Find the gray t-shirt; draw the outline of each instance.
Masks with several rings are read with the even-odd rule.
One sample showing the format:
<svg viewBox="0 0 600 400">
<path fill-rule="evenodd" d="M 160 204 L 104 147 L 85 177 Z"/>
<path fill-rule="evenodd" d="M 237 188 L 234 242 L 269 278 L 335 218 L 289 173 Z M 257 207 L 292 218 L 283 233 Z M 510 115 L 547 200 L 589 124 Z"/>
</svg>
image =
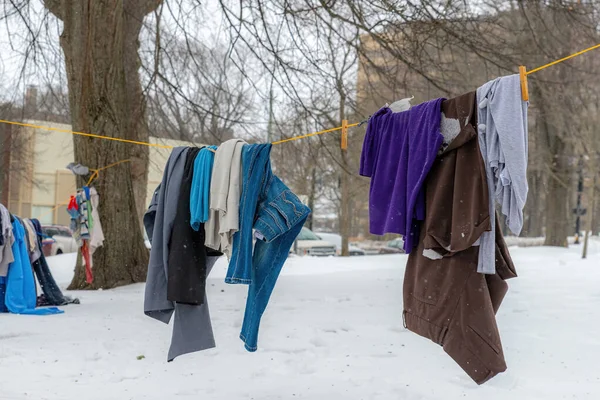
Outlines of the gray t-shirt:
<svg viewBox="0 0 600 400">
<path fill-rule="evenodd" d="M 513 234 L 519 235 L 523 225 L 523 211 L 528 193 L 527 174 L 528 145 L 527 112 L 528 102 L 522 101 L 519 75 L 511 75 L 491 80 L 477 90 L 478 115 L 478 136 L 480 148 L 485 165 L 489 191 L 491 231 L 481 235 L 478 265 L 478 273 L 495 274 L 495 205 L 497 201 L 500 205 L 502 214 L 506 216 L 507 225 Z"/>
</svg>

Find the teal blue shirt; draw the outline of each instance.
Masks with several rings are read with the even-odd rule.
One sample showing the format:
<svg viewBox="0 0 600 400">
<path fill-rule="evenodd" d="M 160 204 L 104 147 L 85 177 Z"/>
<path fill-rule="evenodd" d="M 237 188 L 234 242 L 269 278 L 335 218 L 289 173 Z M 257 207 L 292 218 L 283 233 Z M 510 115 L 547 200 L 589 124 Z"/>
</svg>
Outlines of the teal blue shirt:
<svg viewBox="0 0 600 400">
<path fill-rule="evenodd" d="M 218 146 L 209 146 L 200 150 L 195 160 L 194 165 L 193 177 L 190 195 L 190 208 L 191 216 L 190 223 L 193 229 L 197 231 L 200 229 L 200 225 L 204 223 L 208 220 L 209 212 L 211 179 L 214 160 L 214 153 L 208 149 L 216 150 Z"/>
</svg>

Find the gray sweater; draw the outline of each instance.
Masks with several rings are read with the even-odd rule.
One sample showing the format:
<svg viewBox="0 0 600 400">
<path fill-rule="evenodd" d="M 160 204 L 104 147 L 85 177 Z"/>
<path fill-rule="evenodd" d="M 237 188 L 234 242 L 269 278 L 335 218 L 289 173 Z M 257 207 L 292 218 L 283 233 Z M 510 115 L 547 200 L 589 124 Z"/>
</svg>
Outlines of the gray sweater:
<svg viewBox="0 0 600 400">
<path fill-rule="evenodd" d="M 245 142 L 240 139 L 231 139 L 221 144 L 215 154 L 210 187 L 210 210 L 208 219 L 205 224 L 205 242 L 206 246 L 215 250 L 220 250 L 230 258 L 233 236 L 239 229 L 239 206 L 241 191 L 241 153 Z"/>
<path fill-rule="evenodd" d="M 198 306 L 174 303 L 167 300 L 167 264 L 170 239 L 176 212 L 176 206 L 188 149 L 184 147 L 178 147 L 173 150 L 167 163 L 161 184 L 144 218 L 148 237 L 152 245 L 145 292 L 144 309 L 145 314 L 164 323 L 168 324 L 174 312 L 175 314 L 172 339 L 168 355 L 168 361 L 187 353 L 203 350 L 215 347 L 215 342 L 206 297 L 203 305 Z M 208 274 L 218 257 L 207 257 L 207 273 Z"/>
<path fill-rule="evenodd" d="M 528 102 L 522 101 L 519 75 L 513 75 L 495 79 L 485 84 L 477 90 L 478 114 L 478 134 L 480 149 L 485 165 L 489 191 L 491 231 L 481 235 L 478 265 L 478 273 L 495 274 L 495 206 L 496 200 L 501 206 L 501 211 L 506 217 L 507 225 L 514 235 L 519 235 L 523 225 L 523 209 L 527 198 L 528 188 L 526 173 L 527 169 L 528 147 L 527 114 Z"/>
</svg>

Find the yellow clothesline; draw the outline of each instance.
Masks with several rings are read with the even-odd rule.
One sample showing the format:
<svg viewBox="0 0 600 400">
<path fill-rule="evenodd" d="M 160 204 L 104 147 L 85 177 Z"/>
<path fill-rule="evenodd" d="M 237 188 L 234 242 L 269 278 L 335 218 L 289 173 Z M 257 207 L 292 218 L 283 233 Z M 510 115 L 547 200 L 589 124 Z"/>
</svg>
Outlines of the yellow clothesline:
<svg viewBox="0 0 600 400">
<path fill-rule="evenodd" d="M 0 120 L 0 123 L 45 130 L 59 132 L 68 133 L 81 136 L 115 141 L 125 143 L 134 144 L 167 149 L 172 149 L 174 146 L 125 139 L 99 135 L 90 133 L 80 132 L 58 128 L 31 124 L 6 120 Z M 525 66 L 519 67 L 523 100 L 527 101 L 529 97 L 527 83 L 527 76 L 551 66 L 578 56 L 595 49 L 600 48 L 600 44 L 598 44 L 565 57 L 554 61 L 531 70 L 527 71 Z M 355 127 L 361 124 L 359 123 L 348 124 L 345 119 L 341 126 L 280 140 L 271 143 L 274 145 L 285 143 L 331 132 L 342 130 L 342 140 L 341 144 L 342 148 L 346 148 L 347 144 L 347 128 Z"/>
<path fill-rule="evenodd" d="M 521 82 L 522 100 L 527 102 L 529 99 L 527 76 L 536 72 L 578 56 L 590 51 L 596 49 L 600 48 L 600 43 L 590 47 L 557 60 L 551 62 L 541 66 L 528 71 L 525 66 L 519 66 L 520 82 Z"/>
<path fill-rule="evenodd" d="M 173 149 L 175 146 L 153 143 L 117 138 L 82 132 L 75 131 L 64 129 L 47 126 L 32 124 L 0 119 L 0 123 L 18 126 L 51 131 L 56 132 L 68 133 L 74 135 L 110 140 L 120 142 L 167 149 Z M 290 138 L 272 142 L 273 145 L 277 145 L 283 143 L 323 134 L 344 129 L 341 125 L 340 127 L 337 127 Z M 358 126 L 360 123 L 348 124 L 347 128 Z"/>
<path fill-rule="evenodd" d="M 124 159 L 126 160 L 121 160 L 104 167 L 97 169 L 91 169 L 89 170 L 93 172 L 86 185 L 87 186 L 89 186 L 93 180 L 97 178 L 99 174 L 99 172 L 110 168 L 120 164 L 123 163 L 129 162 L 132 160 L 128 159 Z"/>
</svg>

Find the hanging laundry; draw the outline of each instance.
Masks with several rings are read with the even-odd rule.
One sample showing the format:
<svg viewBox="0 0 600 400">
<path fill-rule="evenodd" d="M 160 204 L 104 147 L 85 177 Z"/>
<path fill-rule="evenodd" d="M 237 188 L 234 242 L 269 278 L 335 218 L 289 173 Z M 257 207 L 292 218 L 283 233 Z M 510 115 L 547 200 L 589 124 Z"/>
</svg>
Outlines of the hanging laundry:
<svg viewBox="0 0 600 400">
<path fill-rule="evenodd" d="M 489 230 L 491 225 L 488 205 L 489 199 L 484 163 L 480 153 L 476 130 L 476 109 L 475 92 L 445 101 L 442 106 L 447 118 L 468 116 L 469 123 L 464 126 L 445 152 L 435 160 L 425 184 L 426 202 L 425 218 L 417 248 L 410 253 L 405 272 L 403 293 L 405 326 L 410 330 L 442 346 L 444 350 L 476 383 L 481 384 L 507 369 L 495 316 L 508 289 L 505 280 L 516 277 L 515 269 L 501 232 L 496 223 L 495 263 L 496 275 L 485 275 L 477 273 L 477 263 L 479 247 L 474 245 L 483 232 Z M 435 259 L 428 258 L 424 254 L 427 247 L 444 255 Z"/>
<path fill-rule="evenodd" d="M 5 304 L 6 290 L 6 277 L 2 276 L 0 276 L 0 313 L 8 313 L 9 311 Z"/>
<path fill-rule="evenodd" d="M 525 205 L 528 191 L 527 176 L 528 143 L 527 116 L 528 102 L 522 100 L 519 75 L 512 75 L 491 80 L 477 90 L 479 144 L 485 165 L 489 195 L 489 205 L 490 213 L 494 213 L 496 201 L 500 204 L 502 213 L 506 216 L 506 223 L 513 234 L 519 235 L 523 225 L 523 209 Z M 492 218 L 492 230 L 488 233 L 484 233 L 481 238 L 478 268 L 479 273 L 494 274 L 495 256 L 494 246 L 495 222 Z"/>
<path fill-rule="evenodd" d="M 168 272 L 167 281 L 167 300 L 175 302 L 197 305 L 203 304 L 205 296 L 207 250 L 205 246 L 204 231 L 194 230 L 191 225 L 190 199 L 194 170 L 194 164 L 200 150 L 199 148 L 190 148 L 186 155 L 183 174 L 176 206 L 176 212 L 171 235 L 167 267 Z"/>
<path fill-rule="evenodd" d="M 42 249 L 37 240 L 38 234 L 31 220 L 29 219 L 23 219 L 22 222 L 25 228 L 26 228 L 26 232 L 27 240 L 29 244 L 29 259 L 32 264 L 40 258 L 42 254 Z"/>
<path fill-rule="evenodd" d="M 34 253 L 35 249 L 30 248 L 31 242 L 30 237 L 33 237 L 35 241 L 35 233 L 30 231 L 28 228 L 27 220 L 15 216 L 16 219 L 20 222 L 24 229 L 24 236 L 25 248 L 29 257 L 30 266 L 32 262 L 32 257 Z M 36 299 L 37 297 L 37 285 L 34 284 Z"/>
<path fill-rule="evenodd" d="M 82 240 L 81 252 L 83 259 L 85 269 L 86 277 L 86 282 L 89 284 L 93 283 L 93 278 L 92 263 L 89 246 L 89 240 Z"/>
<path fill-rule="evenodd" d="M 278 277 L 293 244 L 311 210 L 272 172 L 270 160 L 271 144 L 258 144 L 256 145 L 245 145 L 242 152 L 242 174 L 243 178 L 241 198 L 239 209 L 240 223 L 239 231 L 233 236 L 233 249 L 225 282 L 249 284 L 246 306 L 240 337 L 248 351 L 256 351 L 260 321 L 272 293 Z M 260 238 L 253 247 L 253 229 L 258 232 Z"/>
<path fill-rule="evenodd" d="M 74 175 L 84 176 L 89 174 L 89 168 L 79 163 L 70 162 L 66 167 L 68 169 L 72 171 Z"/>
<path fill-rule="evenodd" d="M 90 247 L 90 255 L 93 255 L 97 248 L 102 246 L 105 239 L 99 214 L 99 209 L 100 197 L 95 187 L 89 187 L 89 196 L 91 207 L 91 218 L 92 224 L 89 247 Z"/>
<path fill-rule="evenodd" d="M 228 283 L 250 283 L 241 337 L 249 351 L 256 350 L 259 324 L 280 271 L 291 247 L 310 211 L 270 170 L 270 145 L 244 145 L 240 159 L 242 166 L 242 200 L 237 211 L 240 217 L 240 230 L 234 235 L 231 260 L 228 271 Z M 191 170 L 196 161 L 192 149 L 179 147 L 174 149 L 167 163 L 162 181 L 144 217 L 144 224 L 151 242 L 151 254 L 145 293 L 144 310 L 146 315 L 168 324 L 175 312 L 172 340 L 168 356 L 169 362 L 180 355 L 214 347 L 215 343 L 205 292 L 202 304 L 196 305 L 170 301 L 167 294 L 169 285 L 168 263 L 174 250 L 173 243 L 180 241 L 175 234 L 182 224 L 191 230 L 189 220 L 179 223 L 177 215 L 182 209 L 181 198 L 189 197 L 186 186 L 190 185 L 193 177 Z M 217 259 L 209 254 L 206 259 L 206 279 Z M 253 228 L 260 232 L 262 239 L 257 242 L 253 252 Z M 176 208 L 168 205 L 179 204 Z"/>
<path fill-rule="evenodd" d="M 32 225 L 28 224 L 26 219 L 24 219 L 20 222 L 22 222 L 27 234 L 26 239 L 27 248 L 29 253 L 33 252 L 35 249 L 36 243 L 35 245 L 36 239 L 35 232 Z"/>
<path fill-rule="evenodd" d="M 91 237 L 91 230 L 93 222 L 91 216 L 91 204 L 89 200 L 89 192 L 87 186 L 83 189 L 78 189 L 76 198 L 78 206 L 79 214 L 78 227 L 79 235 L 82 240 L 89 240 Z"/>
<path fill-rule="evenodd" d="M 35 308 L 37 299 L 36 290 L 32 267 L 29 261 L 25 240 L 25 230 L 19 219 L 15 218 L 12 223 L 15 240 L 13 246 L 14 262 L 10 264 L 6 284 L 5 305 L 11 313 L 21 314 L 44 315 L 63 313 L 64 312 L 54 307 L 38 309 Z"/>
<path fill-rule="evenodd" d="M 436 99 L 413 107 L 407 111 L 395 114 L 388 108 L 382 108 L 370 118 L 363 146 L 360 164 L 360 174 L 371 178 L 369 202 L 370 233 L 382 236 L 387 233 L 395 233 L 404 235 L 404 249 L 408 254 L 415 246 L 419 236 L 419 222 L 424 219 L 425 198 L 423 184 L 444 139 L 440 133 L 441 104 L 444 99 Z"/>
<path fill-rule="evenodd" d="M 426 203 L 426 212 L 440 214 L 438 218 L 426 218 L 424 225 L 425 232 L 423 256 L 435 259 L 462 251 L 473 245 L 478 245 L 480 236 L 491 227 L 489 213 L 480 213 L 477 207 L 465 207 L 465 200 L 469 204 L 487 204 L 488 198 L 483 161 L 480 153 L 477 138 L 477 112 L 475 92 L 471 92 L 464 95 L 444 101 L 442 105 L 442 121 L 446 121 L 442 128 L 445 132 L 444 141 L 448 140 L 448 145 L 436 161 L 437 164 L 443 160 L 445 168 L 432 169 L 426 179 L 443 183 L 449 197 L 438 196 Z M 439 177 L 435 174 L 446 174 Z M 432 227 L 427 223 L 435 223 Z M 439 203 L 430 203 L 434 200 Z"/>
<path fill-rule="evenodd" d="M 81 241 L 78 233 L 79 211 L 78 203 L 76 197 L 77 196 L 71 196 L 68 204 L 67 211 L 70 216 L 70 229 L 73 233 L 73 237 L 76 241 L 79 247 L 81 245 Z"/>
<path fill-rule="evenodd" d="M 80 248 L 85 268 L 86 276 L 86 282 L 90 284 L 93 282 L 93 262 L 92 255 L 96 248 L 103 243 L 104 237 L 97 211 L 95 213 L 92 201 L 99 201 L 98 195 L 95 189 L 86 186 L 81 189 L 78 189 L 76 195 L 71 197 L 67 210 L 71 218 L 71 229 L 73 233 L 73 237 Z M 98 227 L 95 227 L 94 219 L 98 220 Z M 97 235 L 96 239 L 92 236 L 95 231 Z M 93 242 L 94 247 L 90 246 Z"/>
<path fill-rule="evenodd" d="M 38 296 L 36 303 L 38 307 L 41 306 L 58 306 L 72 303 L 79 304 L 79 300 L 68 297 L 63 295 L 59 287 L 53 277 L 48 266 L 46 259 L 43 252 L 38 259 L 32 264 L 33 269 L 43 293 L 43 295 Z M 36 219 L 32 219 L 31 222 L 38 234 L 37 237 L 38 244 L 41 248 L 42 237 L 41 234 L 42 231 L 40 222 Z M 43 296 L 43 301 L 39 300 L 41 296 Z"/>
<path fill-rule="evenodd" d="M 394 102 L 388 106 L 387 103 L 385 107 L 387 107 L 394 113 L 406 111 L 410 109 L 411 107 L 411 100 L 415 98 L 413 96 L 409 98 L 404 98 L 400 100 L 398 100 Z"/>
<path fill-rule="evenodd" d="M 215 342 L 211 324 L 209 311 L 206 297 L 200 306 L 190 305 L 169 301 L 167 297 L 167 268 L 170 249 L 169 242 L 175 219 L 177 210 L 172 204 L 177 204 L 180 193 L 180 187 L 184 173 L 187 154 L 189 149 L 185 147 L 176 147 L 172 152 L 165 167 L 162 181 L 144 217 L 148 237 L 151 242 L 151 251 L 145 290 L 144 307 L 144 313 L 150 317 L 167 324 L 175 312 L 172 339 L 168 354 L 168 361 L 172 361 L 178 356 L 215 347 Z M 206 261 L 207 276 L 218 257 L 208 257 Z"/>
<path fill-rule="evenodd" d="M 220 145 L 215 154 L 210 190 L 210 208 L 209 217 L 205 225 L 205 243 L 207 247 L 222 251 L 230 258 L 233 234 L 239 230 L 239 208 L 241 188 L 241 155 L 245 142 L 240 139 L 231 139 Z"/>
<path fill-rule="evenodd" d="M 190 197 L 191 226 L 195 230 L 199 230 L 202 224 L 208 221 L 210 209 L 210 191 L 214 160 L 215 153 L 211 150 L 217 150 L 217 146 L 209 146 L 201 149 L 199 154 L 196 158 L 194 165 L 194 169 L 192 187 Z"/>
<path fill-rule="evenodd" d="M 6 277 L 8 272 L 8 267 L 14 260 L 12 248 L 15 240 L 14 237 L 10 214 L 4 205 L 0 204 L 0 233 L 3 238 L 3 243 L 0 247 L 0 277 Z"/>
</svg>

